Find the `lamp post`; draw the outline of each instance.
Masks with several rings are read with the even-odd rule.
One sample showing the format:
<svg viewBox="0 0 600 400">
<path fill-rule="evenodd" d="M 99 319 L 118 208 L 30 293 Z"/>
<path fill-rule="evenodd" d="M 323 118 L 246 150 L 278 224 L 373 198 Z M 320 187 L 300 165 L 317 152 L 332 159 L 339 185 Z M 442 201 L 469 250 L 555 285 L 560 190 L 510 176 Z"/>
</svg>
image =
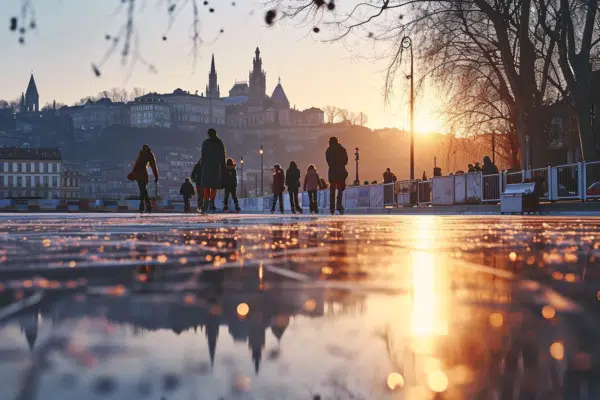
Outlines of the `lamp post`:
<svg viewBox="0 0 600 400">
<path fill-rule="evenodd" d="M 359 177 L 359 149 L 357 146 L 355 149 L 355 153 L 356 171 L 356 176 L 355 183 L 360 184 Z"/>
<path fill-rule="evenodd" d="M 244 198 L 244 160 L 243 155 L 240 160 L 241 166 L 241 195 L 240 197 Z"/>
<path fill-rule="evenodd" d="M 402 49 L 410 49 L 410 73 L 407 77 L 407 79 L 410 79 L 410 179 L 413 180 L 414 178 L 414 75 L 413 52 L 412 41 L 409 36 L 404 36 L 401 41 Z"/>
<path fill-rule="evenodd" d="M 259 151 L 261 159 L 261 197 L 264 196 L 264 166 L 263 168 L 264 162 L 264 150 L 262 144 Z"/>
</svg>

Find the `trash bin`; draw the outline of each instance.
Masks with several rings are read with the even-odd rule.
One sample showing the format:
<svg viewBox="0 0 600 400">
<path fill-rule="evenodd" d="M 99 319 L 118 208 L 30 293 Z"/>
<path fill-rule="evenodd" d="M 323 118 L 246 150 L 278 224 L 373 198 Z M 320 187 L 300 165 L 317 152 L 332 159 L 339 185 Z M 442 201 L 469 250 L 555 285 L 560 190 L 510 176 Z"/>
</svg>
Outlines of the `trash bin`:
<svg viewBox="0 0 600 400">
<path fill-rule="evenodd" d="M 533 212 L 537 210 L 539 203 L 539 190 L 536 190 L 536 182 L 525 182 L 523 183 L 507 184 L 505 190 L 501 196 L 501 214 L 506 214 L 518 213 L 522 214 L 526 212 Z"/>
</svg>

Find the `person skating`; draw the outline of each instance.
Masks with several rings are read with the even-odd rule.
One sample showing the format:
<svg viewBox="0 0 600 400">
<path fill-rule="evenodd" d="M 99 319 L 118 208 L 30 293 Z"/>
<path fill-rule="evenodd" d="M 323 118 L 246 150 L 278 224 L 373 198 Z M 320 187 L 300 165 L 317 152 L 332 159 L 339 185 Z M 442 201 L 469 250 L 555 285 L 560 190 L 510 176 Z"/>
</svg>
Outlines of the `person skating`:
<svg viewBox="0 0 600 400">
<path fill-rule="evenodd" d="M 283 214 L 284 213 L 283 194 L 285 187 L 285 177 L 284 172 L 279 164 L 275 164 L 273 171 L 273 184 L 272 188 L 273 192 L 273 202 L 272 206 L 271 213 L 275 212 L 277 201 L 279 201 L 280 212 Z"/>
<path fill-rule="evenodd" d="M 202 160 L 200 159 L 195 165 L 191 174 L 191 179 L 195 184 L 196 188 L 197 200 L 197 211 L 200 213 L 204 213 L 203 206 L 203 189 L 201 184 L 202 174 Z"/>
<path fill-rule="evenodd" d="M 231 195 L 236 211 L 239 212 L 241 211 L 236 193 L 237 189 L 237 175 L 236 164 L 232 158 L 228 158 L 226 162 L 224 173 L 223 182 L 223 186 L 225 190 L 224 203 L 223 211 L 228 211 L 229 199 L 230 195 Z"/>
<path fill-rule="evenodd" d="M 225 148 L 215 129 L 211 128 L 207 131 L 208 137 L 203 143 L 202 148 L 201 168 L 202 166 L 201 184 L 203 191 L 203 209 L 206 213 L 210 206 L 210 211 L 216 211 L 215 199 L 217 189 L 222 189 L 222 179 L 225 162 Z"/>
<path fill-rule="evenodd" d="M 128 174 L 127 178 L 132 181 L 136 181 L 139 189 L 140 202 L 139 209 L 142 214 L 145 212 L 151 212 L 152 208 L 147 188 L 149 181 L 149 175 L 147 169 L 149 164 L 153 172 L 155 184 L 158 182 L 158 170 L 156 160 L 156 158 L 151 149 L 148 145 L 144 144 L 139 152 L 132 171 Z"/>
<path fill-rule="evenodd" d="M 348 175 L 346 168 L 348 161 L 348 157 L 346 149 L 341 145 L 336 137 L 331 137 L 329 140 L 329 146 L 326 152 L 326 158 L 329 168 L 328 176 L 330 183 L 330 214 L 334 214 L 336 209 L 341 213 L 345 212 L 342 204 L 343 196 L 343 192 L 345 189 L 345 182 Z"/>
<path fill-rule="evenodd" d="M 189 213 L 190 211 L 190 200 L 195 194 L 195 192 L 194 187 L 190 181 L 190 178 L 186 178 L 180 189 L 180 195 L 182 195 L 184 200 L 184 213 Z"/>
<path fill-rule="evenodd" d="M 305 175 L 303 189 L 308 192 L 310 208 L 310 212 L 318 214 L 318 210 L 317 193 L 319 186 L 320 179 L 318 172 L 313 164 L 310 164 Z"/>
<path fill-rule="evenodd" d="M 295 212 L 303 213 L 302 209 L 299 204 L 298 197 L 298 192 L 300 185 L 300 181 L 301 173 L 296 163 L 293 161 L 291 161 L 289 167 L 286 172 L 285 177 L 286 177 L 285 182 L 288 189 L 289 197 L 290 201 L 290 205 L 292 213 L 297 213 Z"/>
</svg>

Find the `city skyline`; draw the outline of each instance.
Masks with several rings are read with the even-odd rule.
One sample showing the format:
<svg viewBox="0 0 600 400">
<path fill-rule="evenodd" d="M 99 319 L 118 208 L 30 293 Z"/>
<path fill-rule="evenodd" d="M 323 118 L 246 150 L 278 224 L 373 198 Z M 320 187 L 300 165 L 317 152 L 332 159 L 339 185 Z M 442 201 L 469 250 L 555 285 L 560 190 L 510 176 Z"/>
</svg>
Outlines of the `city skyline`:
<svg viewBox="0 0 600 400">
<path fill-rule="evenodd" d="M 82 98 L 112 87 L 132 88 L 137 87 L 156 92 L 170 92 L 179 87 L 192 92 L 204 93 L 207 84 L 212 53 L 215 55 L 222 95 L 237 81 L 247 81 L 247 63 L 255 47 L 260 47 L 267 67 L 266 85 L 270 90 L 276 86 L 280 77 L 288 95 L 298 109 L 331 105 L 367 114 L 369 118 L 367 125 L 372 128 L 391 127 L 406 128 L 408 124 L 408 108 L 401 94 L 387 107 L 382 98 L 386 59 L 375 63 L 367 56 L 363 58 L 353 57 L 341 43 L 321 43 L 318 34 L 308 36 L 302 28 L 290 25 L 265 26 L 263 18 L 264 10 L 254 2 L 248 2 L 232 7 L 216 7 L 214 17 L 203 19 L 202 34 L 206 42 L 200 46 L 194 70 L 188 19 L 180 16 L 165 42 L 161 38 L 166 21 L 164 10 L 151 7 L 141 10 L 137 28 L 141 57 L 156 67 L 157 73 L 152 73 L 140 62 L 133 68 L 120 65 L 119 54 L 115 54 L 109 62 L 101 67 L 102 75 L 96 79 L 89 64 L 98 61 L 108 46 L 104 35 L 116 30 L 122 20 L 111 16 L 115 4 L 92 4 L 84 1 L 76 4 L 35 3 L 38 29 L 27 35 L 25 45 L 20 45 L 10 31 L 0 32 L 0 38 L 6 42 L 8 57 L 16 62 L 0 66 L 4 76 L 12 77 L 3 83 L 0 97 L 9 100 L 20 96 L 31 73 L 35 75 L 42 103 L 62 102 L 70 105 Z M 431 110 L 425 111 L 416 114 L 416 130 L 440 130 L 431 117 Z M 406 90 L 403 79 L 399 91 Z M 106 18 L 94 18 L 94 15 L 106 15 Z M 66 75 L 68 80 L 56 79 Z"/>
</svg>

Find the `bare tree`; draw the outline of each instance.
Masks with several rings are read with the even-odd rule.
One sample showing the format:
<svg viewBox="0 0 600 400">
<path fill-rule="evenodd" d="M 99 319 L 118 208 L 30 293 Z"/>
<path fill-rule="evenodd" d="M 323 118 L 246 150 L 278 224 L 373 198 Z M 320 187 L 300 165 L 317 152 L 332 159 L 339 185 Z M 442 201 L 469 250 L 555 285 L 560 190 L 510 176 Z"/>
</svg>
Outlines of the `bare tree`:
<svg viewBox="0 0 600 400">
<path fill-rule="evenodd" d="M 356 125 L 365 126 L 368 121 L 368 116 L 364 113 L 362 112 L 360 112 L 356 114 L 355 123 Z"/>
<path fill-rule="evenodd" d="M 350 110 L 340 108 L 338 111 L 338 114 L 342 122 L 352 122 L 351 119 L 351 113 L 348 111 Z"/>
<path fill-rule="evenodd" d="M 325 112 L 326 119 L 328 123 L 333 123 L 335 122 L 335 118 L 340 115 L 340 110 L 338 107 L 329 105 L 323 108 L 324 114 Z"/>
<path fill-rule="evenodd" d="M 0 109 L 6 109 L 11 108 L 9 102 L 3 99 L 0 99 Z"/>
</svg>

